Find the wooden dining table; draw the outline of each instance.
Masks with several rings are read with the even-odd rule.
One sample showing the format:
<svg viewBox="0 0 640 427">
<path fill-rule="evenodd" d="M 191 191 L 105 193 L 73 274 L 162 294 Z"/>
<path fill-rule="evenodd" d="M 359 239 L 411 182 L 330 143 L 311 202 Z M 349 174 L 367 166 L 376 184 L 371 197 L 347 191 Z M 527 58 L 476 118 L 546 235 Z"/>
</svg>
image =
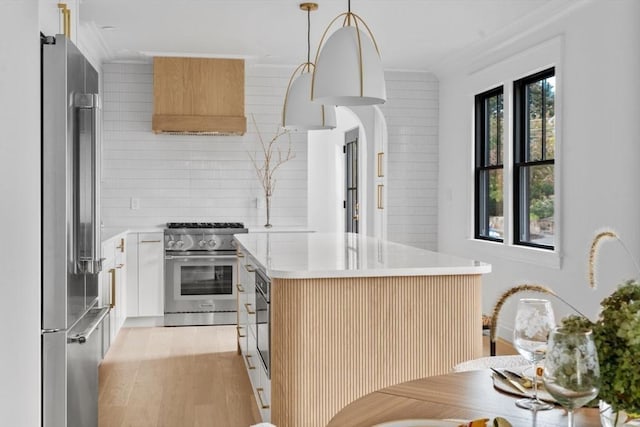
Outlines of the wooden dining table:
<svg viewBox="0 0 640 427">
<path fill-rule="evenodd" d="M 514 426 L 567 427 L 567 413 L 560 405 L 550 410 L 534 412 L 517 407 L 514 402 L 520 397 L 494 388 L 491 370 L 477 370 L 434 376 L 406 382 L 384 388 L 366 395 L 352 402 L 337 413 L 326 427 L 370 427 L 381 423 L 406 419 L 451 419 L 470 420 L 482 418 L 492 419 L 499 416 L 508 420 Z M 575 411 L 575 426 L 584 427 L 600 427 L 600 422 L 598 408 L 580 408 Z"/>
</svg>

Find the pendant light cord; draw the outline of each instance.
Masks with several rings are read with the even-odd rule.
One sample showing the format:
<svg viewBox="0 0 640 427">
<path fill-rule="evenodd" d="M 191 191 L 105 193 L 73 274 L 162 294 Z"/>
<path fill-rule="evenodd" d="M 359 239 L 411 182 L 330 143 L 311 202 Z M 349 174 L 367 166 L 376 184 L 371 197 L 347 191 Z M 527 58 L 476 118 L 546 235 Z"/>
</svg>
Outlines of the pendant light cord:
<svg viewBox="0 0 640 427">
<path fill-rule="evenodd" d="M 308 15 L 308 23 L 307 28 L 308 26 L 307 37 L 307 68 L 310 73 L 310 15 L 311 9 L 309 8 L 307 9 Z"/>
</svg>

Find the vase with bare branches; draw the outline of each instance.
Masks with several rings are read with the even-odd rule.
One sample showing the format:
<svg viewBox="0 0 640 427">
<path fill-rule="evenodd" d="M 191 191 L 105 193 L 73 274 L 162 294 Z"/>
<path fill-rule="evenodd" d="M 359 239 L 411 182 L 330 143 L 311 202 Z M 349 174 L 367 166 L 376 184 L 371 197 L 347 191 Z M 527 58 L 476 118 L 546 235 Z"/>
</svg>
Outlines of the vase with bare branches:
<svg viewBox="0 0 640 427">
<path fill-rule="evenodd" d="M 295 154 L 293 150 L 289 131 L 279 127 L 274 135 L 269 141 L 265 141 L 258 127 L 254 116 L 252 114 L 252 120 L 256 130 L 262 151 L 262 158 L 252 154 L 248 153 L 262 187 L 265 199 L 266 217 L 265 228 L 273 227 L 270 221 L 271 198 L 275 190 L 276 184 L 275 173 L 284 163 L 295 158 Z M 284 150 L 278 143 L 279 138 L 285 135 L 288 137 L 288 146 Z"/>
</svg>

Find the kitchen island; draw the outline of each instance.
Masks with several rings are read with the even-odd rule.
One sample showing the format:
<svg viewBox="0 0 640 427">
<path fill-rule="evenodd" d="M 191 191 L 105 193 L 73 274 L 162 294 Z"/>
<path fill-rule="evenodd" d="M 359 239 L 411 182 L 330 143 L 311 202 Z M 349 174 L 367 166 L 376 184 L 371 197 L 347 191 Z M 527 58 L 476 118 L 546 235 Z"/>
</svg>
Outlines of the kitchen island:
<svg viewBox="0 0 640 427">
<path fill-rule="evenodd" d="M 376 390 L 398 383 L 448 372 L 457 362 L 482 356 L 481 315 L 481 275 L 490 272 L 490 265 L 350 233 L 262 233 L 236 236 L 239 259 L 239 351 L 243 354 L 264 420 L 279 426 L 325 426 L 338 411 L 356 399 Z M 256 307 L 255 280 L 261 273 L 271 281 L 268 311 Z M 270 380 L 256 345 L 270 326 Z"/>
</svg>

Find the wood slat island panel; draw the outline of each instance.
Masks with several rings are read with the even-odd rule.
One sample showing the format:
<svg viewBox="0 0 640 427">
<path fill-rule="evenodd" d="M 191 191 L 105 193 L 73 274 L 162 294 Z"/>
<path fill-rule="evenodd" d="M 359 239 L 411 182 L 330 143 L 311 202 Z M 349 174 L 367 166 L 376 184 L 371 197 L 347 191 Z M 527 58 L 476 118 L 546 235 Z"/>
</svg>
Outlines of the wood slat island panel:
<svg viewBox="0 0 640 427">
<path fill-rule="evenodd" d="M 271 291 L 271 422 L 279 427 L 325 426 L 338 411 L 353 401 L 373 391 L 406 381 L 449 372 L 453 364 L 482 355 L 481 316 L 481 274 L 460 275 L 290 279 L 272 278 Z"/>
</svg>

